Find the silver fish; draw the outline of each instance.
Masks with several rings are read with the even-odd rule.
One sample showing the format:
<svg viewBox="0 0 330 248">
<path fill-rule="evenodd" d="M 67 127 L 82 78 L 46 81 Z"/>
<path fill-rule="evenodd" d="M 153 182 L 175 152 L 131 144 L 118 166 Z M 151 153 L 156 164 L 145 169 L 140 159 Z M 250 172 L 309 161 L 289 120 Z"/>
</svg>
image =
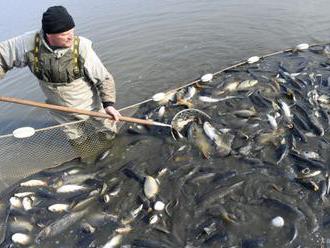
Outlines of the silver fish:
<svg viewBox="0 0 330 248">
<path fill-rule="evenodd" d="M 16 244 L 22 245 L 25 246 L 31 243 L 32 240 L 30 236 L 26 234 L 22 233 L 16 233 L 12 235 L 11 240 Z"/>
<path fill-rule="evenodd" d="M 250 88 L 251 88 L 257 84 L 258 84 L 258 81 L 256 80 L 244 80 L 246 81 L 242 81 L 237 87 L 237 90 L 246 90 Z"/>
<path fill-rule="evenodd" d="M 284 115 L 287 119 L 289 121 L 291 121 L 292 117 L 291 110 L 290 112 L 290 108 L 284 101 L 280 100 L 279 102 Z"/>
<path fill-rule="evenodd" d="M 64 204 L 59 203 L 51 205 L 48 208 L 49 211 L 54 212 L 65 212 L 69 210 L 70 206 L 69 204 Z"/>
<path fill-rule="evenodd" d="M 228 96 L 221 98 L 214 98 L 207 96 L 199 96 L 199 100 L 203 102 L 212 103 L 214 103 L 227 100 L 231 99 L 242 98 L 242 96 Z"/>
<path fill-rule="evenodd" d="M 231 92 L 236 90 L 239 84 L 239 83 L 238 81 L 234 81 L 234 82 L 229 83 L 224 87 L 224 91 L 228 91 Z"/>
<path fill-rule="evenodd" d="M 275 118 L 276 117 L 271 116 L 273 115 L 268 114 L 266 115 L 268 119 L 268 121 L 270 124 L 273 130 L 277 130 L 278 126 L 277 122 Z"/>
<path fill-rule="evenodd" d="M 255 109 L 247 109 L 243 110 L 238 110 L 233 112 L 234 115 L 240 118 L 248 118 L 257 116 L 257 111 L 256 113 Z"/>
<path fill-rule="evenodd" d="M 41 186 L 47 186 L 47 182 L 42 180 L 37 179 L 34 179 L 30 180 L 20 183 L 20 186 L 30 187 Z"/>
<path fill-rule="evenodd" d="M 69 185 L 64 185 L 60 187 L 55 191 L 58 193 L 67 193 L 79 191 L 83 191 L 87 189 L 85 186 L 78 185 L 74 184 L 67 184 Z"/>
<path fill-rule="evenodd" d="M 9 200 L 11 207 L 16 208 L 21 208 L 23 207 L 22 202 L 20 198 L 15 196 L 12 196 Z"/>
<path fill-rule="evenodd" d="M 163 118 L 163 117 L 165 113 L 165 109 L 166 111 L 165 106 L 161 106 L 158 111 L 158 118 Z"/>
<path fill-rule="evenodd" d="M 183 97 L 183 99 L 188 100 L 190 100 L 195 95 L 197 91 L 195 87 L 194 86 L 190 86 L 189 88 L 188 86 L 188 90 L 187 92 Z"/>
<path fill-rule="evenodd" d="M 159 182 L 158 184 L 157 180 L 150 176 L 146 176 L 145 178 L 144 187 L 144 193 L 148 199 L 150 199 L 154 197 L 158 194 L 159 190 Z"/>
<path fill-rule="evenodd" d="M 31 209 L 32 209 L 33 201 L 30 196 L 27 196 L 23 198 L 22 203 L 24 210 L 27 211 Z"/>
<path fill-rule="evenodd" d="M 120 246 L 122 242 L 123 236 L 122 234 L 117 234 L 113 236 L 103 247 L 104 248 L 113 248 L 118 247 Z"/>
<path fill-rule="evenodd" d="M 204 158 L 209 159 L 211 155 L 212 151 L 212 147 L 204 133 L 203 129 L 196 123 L 195 122 L 191 124 L 188 130 L 188 140 L 189 140 L 195 144 L 202 153 L 204 157 Z"/>
<path fill-rule="evenodd" d="M 234 138 L 235 137 L 228 133 L 226 134 L 221 134 L 208 122 L 204 122 L 203 127 L 204 130 L 207 136 L 216 144 L 217 148 L 217 150 L 220 156 L 226 156 L 230 154 L 231 150 L 231 145 Z"/>
</svg>

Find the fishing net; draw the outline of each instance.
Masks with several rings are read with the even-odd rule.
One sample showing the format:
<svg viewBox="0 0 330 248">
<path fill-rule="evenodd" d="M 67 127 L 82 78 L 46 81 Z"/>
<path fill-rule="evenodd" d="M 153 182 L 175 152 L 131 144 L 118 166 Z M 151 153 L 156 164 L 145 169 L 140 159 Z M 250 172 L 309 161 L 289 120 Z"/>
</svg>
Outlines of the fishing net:
<svg viewBox="0 0 330 248">
<path fill-rule="evenodd" d="M 82 162 L 89 163 L 93 161 L 100 153 L 111 146 L 111 141 L 113 138 L 113 132 L 99 131 L 94 126 L 93 117 L 85 121 L 79 121 L 56 125 L 44 128 L 36 129 L 32 136 L 20 138 L 18 135 L 10 134 L 0 136 L 0 159 L 1 163 L 0 170 L 0 192 L 20 179 L 27 177 L 39 171 L 59 165 L 76 158 L 81 158 Z M 131 114 L 135 112 L 134 107 L 130 107 L 122 110 L 122 114 Z M 68 135 L 72 130 L 81 135 L 76 139 L 70 139 Z M 39 118 L 52 118 L 45 110 L 40 112 L 44 115 Z M 118 123 L 119 129 L 122 124 Z"/>
<path fill-rule="evenodd" d="M 211 120 L 211 117 L 202 111 L 197 109 L 184 109 L 176 114 L 173 118 L 171 123 L 172 127 L 171 132 L 172 136 L 175 140 L 181 136 L 184 130 L 190 122 L 194 121 L 198 122 L 199 121 L 203 123 L 203 122 Z"/>
</svg>

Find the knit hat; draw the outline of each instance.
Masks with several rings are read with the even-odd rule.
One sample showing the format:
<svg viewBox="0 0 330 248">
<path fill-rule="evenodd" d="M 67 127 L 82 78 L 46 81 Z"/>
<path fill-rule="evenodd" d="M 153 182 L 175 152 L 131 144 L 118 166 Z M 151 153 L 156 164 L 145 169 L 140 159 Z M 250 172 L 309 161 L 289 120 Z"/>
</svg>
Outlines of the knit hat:
<svg viewBox="0 0 330 248">
<path fill-rule="evenodd" d="M 50 34 L 61 33 L 69 30 L 76 26 L 72 17 L 67 11 L 65 7 L 61 6 L 53 6 L 48 8 L 46 12 L 43 13 L 42 22 L 42 28 L 44 32 Z"/>
</svg>

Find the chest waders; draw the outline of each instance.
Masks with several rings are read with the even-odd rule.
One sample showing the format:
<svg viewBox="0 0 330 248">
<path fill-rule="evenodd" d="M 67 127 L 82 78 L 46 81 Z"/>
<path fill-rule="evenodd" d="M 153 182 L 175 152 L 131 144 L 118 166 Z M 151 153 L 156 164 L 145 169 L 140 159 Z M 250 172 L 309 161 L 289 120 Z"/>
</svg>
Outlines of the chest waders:
<svg viewBox="0 0 330 248">
<path fill-rule="evenodd" d="M 82 67 L 83 63 L 83 59 L 79 55 L 79 45 L 80 39 L 76 35 L 74 38 L 74 42 L 73 49 L 69 49 L 61 56 L 55 52 L 51 51 L 45 47 L 40 38 L 39 32 L 35 37 L 35 43 L 33 51 L 28 52 L 27 57 L 29 67 L 31 71 L 37 78 L 41 80 L 49 83 L 60 84 L 66 84 L 84 76 Z"/>
</svg>

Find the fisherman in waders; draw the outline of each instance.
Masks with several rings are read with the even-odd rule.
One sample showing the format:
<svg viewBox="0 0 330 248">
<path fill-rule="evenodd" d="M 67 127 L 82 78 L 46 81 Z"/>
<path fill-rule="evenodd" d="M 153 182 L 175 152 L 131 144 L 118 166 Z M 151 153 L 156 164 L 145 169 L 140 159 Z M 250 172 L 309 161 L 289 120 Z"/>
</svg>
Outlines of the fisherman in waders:
<svg viewBox="0 0 330 248">
<path fill-rule="evenodd" d="M 41 30 L 27 33 L 23 35 L 4 41 L 0 43 L 0 78 L 4 77 L 5 73 L 15 67 L 23 67 L 28 66 L 33 74 L 38 78 L 40 86 L 46 97 L 48 103 L 87 110 L 109 113 L 117 122 L 120 114 L 113 106 L 116 100 L 115 84 L 112 76 L 102 63 L 92 48 L 92 42 L 84 37 L 74 36 L 74 30 L 75 24 L 72 17 L 63 6 L 54 6 L 49 8 L 43 13 Z M 50 112 L 55 120 L 60 123 L 66 123 L 79 120 L 87 120 L 84 124 L 70 125 L 65 125 L 64 130 L 71 144 L 78 145 L 86 141 L 86 128 L 82 128 L 88 124 L 88 129 L 92 129 L 98 133 L 108 138 L 112 138 L 116 130 L 115 122 L 106 119 L 88 118 L 88 116 L 58 112 Z"/>
</svg>

